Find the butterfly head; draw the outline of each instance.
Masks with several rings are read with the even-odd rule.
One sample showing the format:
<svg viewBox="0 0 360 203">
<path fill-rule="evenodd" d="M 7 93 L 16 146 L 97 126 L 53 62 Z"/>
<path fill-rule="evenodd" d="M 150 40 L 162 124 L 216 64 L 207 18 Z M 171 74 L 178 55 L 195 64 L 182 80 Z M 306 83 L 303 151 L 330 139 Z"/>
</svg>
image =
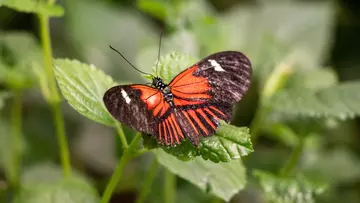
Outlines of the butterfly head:
<svg viewBox="0 0 360 203">
<path fill-rule="evenodd" d="M 168 85 L 164 84 L 163 80 L 159 77 L 153 77 L 152 82 L 152 86 L 153 86 L 159 89 L 163 89 Z"/>
</svg>

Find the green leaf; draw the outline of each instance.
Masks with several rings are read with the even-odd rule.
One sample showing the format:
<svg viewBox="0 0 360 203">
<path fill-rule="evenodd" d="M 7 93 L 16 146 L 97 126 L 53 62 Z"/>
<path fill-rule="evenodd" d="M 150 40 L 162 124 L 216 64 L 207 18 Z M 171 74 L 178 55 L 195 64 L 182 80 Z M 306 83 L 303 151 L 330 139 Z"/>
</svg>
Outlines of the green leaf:
<svg viewBox="0 0 360 203">
<path fill-rule="evenodd" d="M 231 10 L 219 18 L 220 28 L 222 35 L 219 40 L 224 43 L 225 49 L 239 49 L 250 54 L 250 58 L 265 65 L 271 58 L 260 57 L 259 53 L 263 52 L 264 48 L 270 51 L 271 49 L 276 50 L 282 46 L 286 47 L 286 52 L 280 55 L 274 60 L 281 60 L 290 55 L 297 61 L 302 68 L 317 68 L 327 54 L 330 45 L 329 41 L 332 36 L 332 30 L 334 25 L 335 7 L 331 2 L 298 2 L 294 1 L 286 2 L 271 2 L 267 1 L 259 6 L 249 6 L 241 5 Z M 273 44 L 269 48 L 269 37 L 280 43 Z"/>
<path fill-rule="evenodd" d="M 194 64 L 196 61 L 196 59 L 190 55 L 186 54 L 183 54 L 179 52 L 173 52 L 171 53 L 164 55 L 166 56 L 161 56 L 158 65 L 158 67 L 154 66 L 153 69 L 153 75 L 156 75 L 156 73 L 162 78 L 164 82 L 168 84 L 172 79 L 182 71 Z"/>
<path fill-rule="evenodd" d="M 86 65 L 76 60 L 62 59 L 57 59 L 55 62 L 55 75 L 61 91 L 64 96 L 70 105 L 81 114 L 97 122 L 107 125 L 114 125 L 114 120 L 107 111 L 102 100 L 104 93 L 111 87 L 117 85 L 110 76 L 105 75 L 100 69 L 98 69 L 93 65 Z"/>
<path fill-rule="evenodd" d="M 358 94 L 360 84 L 359 80 L 354 82 L 348 82 L 316 91 L 308 88 L 291 88 L 281 91 L 273 96 L 269 105 L 278 112 L 291 115 L 310 117 L 331 117 L 343 119 L 352 118 L 360 114 L 360 94 Z"/>
<path fill-rule="evenodd" d="M 260 184 L 264 191 L 267 199 L 269 203 L 315 203 L 314 196 L 323 193 L 326 188 L 324 185 L 317 185 L 309 182 L 305 177 L 299 176 L 293 179 L 289 178 L 281 178 L 274 175 L 270 173 L 264 171 L 260 171 L 256 170 L 258 171 L 254 171 L 254 175 L 259 179 Z"/>
<path fill-rule="evenodd" d="M 7 120 L 0 118 L 0 166 L 4 171 L 5 175 L 9 181 L 11 177 L 16 176 L 16 168 L 14 168 L 16 163 L 14 163 L 14 157 L 13 153 L 16 149 L 18 156 L 22 156 L 23 155 L 25 151 L 27 146 L 25 140 L 20 140 L 14 144 L 14 140 L 12 136 L 11 128 L 10 124 Z"/>
<path fill-rule="evenodd" d="M 33 70 L 41 68 L 41 50 L 35 38 L 31 35 L 27 33 L 19 32 L 9 32 L 0 34 L 0 82 L 4 82 L 8 87 L 15 89 L 20 89 L 29 87 L 33 84 L 35 80 L 35 76 Z"/>
<path fill-rule="evenodd" d="M 71 49 L 62 42 L 55 45 L 69 51 L 74 51 L 87 63 L 91 62 L 99 67 L 107 68 L 107 72 L 111 73 L 111 76 L 118 81 L 135 81 L 140 82 L 141 77 L 135 70 L 131 68 L 127 62 L 121 59 L 119 55 L 110 49 L 108 44 L 119 50 L 130 62 L 134 62 L 140 47 L 152 42 L 158 44 L 159 40 L 159 34 L 157 34 L 154 24 L 151 20 L 134 9 L 130 9 L 125 7 L 117 6 L 115 2 L 105 1 L 92 1 L 90 4 L 88 0 L 76 0 L 76 3 L 67 5 L 65 23 L 69 35 L 69 39 L 72 44 Z M 150 72 L 152 65 L 148 65 L 145 69 L 141 69 L 146 72 Z M 157 55 L 149 62 L 156 63 Z"/>
<path fill-rule="evenodd" d="M 185 162 L 181 161 L 175 157 L 168 154 L 163 151 L 158 149 L 154 152 L 160 164 L 164 166 L 173 173 L 178 175 L 183 178 L 197 186 L 204 191 L 215 195 L 221 198 L 226 201 L 229 201 L 233 195 L 234 195 L 244 188 L 246 183 L 246 179 L 245 168 L 240 160 L 232 161 L 228 163 L 218 163 L 216 164 L 212 162 L 204 160 L 198 157 L 191 161 Z"/>
<path fill-rule="evenodd" d="M 100 200 L 96 191 L 87 180 L 80 176 L 75 173 L 69 178 L 62 178 L 62 173 L 61 168 L 50 164 L 44 164 L 27 169 L 23 175 L 23 179 L 19 194 L 15 198 L 14 203 L 36 203 L 40 202 L 55 203 L 61 203 L 65 202 L 70 203 L 96 203 Z"/>
<path fill-rule="evenodd" d="M 330 87 L 335 85 L 338 84 L 338 79 L 337 74 L 334 69 L 328 68 L 320 68 L 318 69 L 308 70 L 302 71 L 300 70 L 294 73 L 289 81 L 288 80 L 287 88 L 299 88 L 299 87 L 312 89 L 315 90 L 321 90 L 321 89 Z"/>
<path fill-rule="evenodd" d="M 57 5 L 51 5 L 40 0 L 6 0 L 3 2 L 3 6 L 4 5 L 20 12 L 31 13 L 36 13 L 50 16 L 54 16 L 58 17 L 63 16 L 64 12 L 63 8 Z"/>
<path fill-rule="evenodd" d="M 143 136 L 144 140 L 144 146 L 149 149 L 157 148 L 161 148 L 168 153 L 174 155 L 179 159 L 183 161 L 188 161 L 193 159 L 198 156 L 202 156 L 202 158 L 206 160 L 210 160 L 215 163 L 220 162 L 230 162 L 228 161 L 239 159 L 243 156 L 245 156 L 253 152 L 252 144 L 250 138 L 249 129 L 245 127 L 238 127 L 230 125 L 222 121 L 220 125 L 215 134 L 211 136 L 206 138 L 202 138 L 200 142 L 200 147 L 198 148 L 193 145 L 187 140 L 179 145 L 171 147 L 167 147 L 163 146 L 157 144 L 155 140 L 147 136 Z"/>
<path fill-rule="evenodd" d="M 358 180 L 360 180 L 360 170 L 353 170 L 360 168 L 360 161 L 358 157 L 352 152 L 348 149 L 341 147 L 330 150 L 307 150 L 302 163 L 303 169 L 308 177 L 310 177 L 314 180 L 321 181 L 326 181 L 333 184 L 344 184 Z"/>
<path fill-rule="evenodd" d="M 168 7 L 170 6 L 167 1 L 161 0 L 138 0 L 136 3 L 137 6 L 139 10 L 144 11 L 142 12 L 147 13 L 156 18 L 160 20 L 164 20 L 167 14 Z"/>
</svg>

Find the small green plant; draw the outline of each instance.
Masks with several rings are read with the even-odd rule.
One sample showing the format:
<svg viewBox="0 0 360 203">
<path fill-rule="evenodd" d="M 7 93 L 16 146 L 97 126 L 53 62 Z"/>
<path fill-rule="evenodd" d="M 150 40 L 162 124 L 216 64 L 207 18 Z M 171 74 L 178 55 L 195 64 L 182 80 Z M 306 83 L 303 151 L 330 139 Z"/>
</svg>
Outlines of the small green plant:
<svg viewBox="0 0 360 203">
<path fill-rule="evenodd" d="M 137 197 L 137 202 L 194 202 L 227 202 L 246 187 L 248 182 L 257 183 L 268 202 L 285 203 L 315 202 L 316 197 L 331 189 L 333 182 L 360 176 L 358 173 L 339 172 L 336 177 L 328 168 L 335 168 L 337 164 L 331 161 L 331 156 L 316 157 L 319 162 L 309 160 L 304 155 L 308 154 L 319 156 L 325 153 L 322 143 L 326 132 L 343 121 L 360 116 L 360 81 L 339 82 L 334 69 L 322 67 L 321 61 L 326 51 L 331 27 L 333 6 L 326 2 L 307 7 L 296 3 L 286 4 L 285 8 L 265 3 L 266 8 L 250 7 L 240 7 L 221 15 L 217 13 L 204 1 L 193 1 L 137 0 L 136 5 L 139 10 L 164 23 L 165 35 L 158 70 L 159 75 L 167 82 L 184 69 L 202 57 L 214 52 L 233 49 L 241 51 L 248 55 L 254 67 L 253 90 L 259 92 L 259 100 L 254 117 L 249 128 L 222 122 L 215 135 L 202 139 L 199 149 L 187 142 L 175 147 L 159 146 L 150 136 L 130 132 L 107 112 L 102 99 L 106 90 L 117 84 L 123 84 L 125 80 L 117 81 L 98 67 L 75 59 L 53 58 L 49 27 L 49 17 L 62 17 L 67 11 L 52 1 L 32 0 L 4 0 L 0 5 L 22 12 L 34 13 L 38 18 L 41 48 L 32 35 L 20 32 L 0 33 L 0 83 L 4 84 L 6 91 L 0 90 L 0 109 L 6 107 L 6 101 L 11 99 L 9 119 L 0 116 L 0 164 L 4 172 L 6 188 L 0 179 L 0 198 L 17 203 L 46 202 L 107 203 L 122 184 L 124 170 L 132 160 L 146 154 L 150 161 Z M 61 107 L 62 95 L 73 109 L 88 119 L 112 128 L 117 132 L 121 156 L 109 181 L 105 184 L 103 193 L 97 191 L 94 184 L 79 167 L 72 167 L 65 127 L 65 121 Z M 59 152 L 61 167 L 53 163 L 28 164 L 27 141 L 24 131 L 22 104 L 26 92 L 31 89 L 39 89 L 52 112 Z M 272 162 L 269 154 L 257 150 L 257 144 L 262 135 L 291 149 L 291 154 L 283 156 L 273 171 L 260 164 Z M 139 68 L 148 72 L 155 70 L 157 39 L 140 49 L 136 62 Z M 357 168 L 360 162 L 344 150 L 340 150 L 338 161 L 346 165 L 353 162 Z M 85 47 L 88 39 L 77 36 L 78 32 L 73 31 L 77 47 Z M 179 187 L 177 176 L 192 184 L 184 193 Z M 157 174 L 164 167 L 160 191 L 154 186 Z M 200 197 L 193 195 L 193 185 L 202 191 Z M 244 108 L 238 107 L 234 116 L 241 115 Z M 106 16 L 113 11 L 101 6 Z M 79 28 L 69 25 L 73 29 L 82 29 L 79 22 Z M 80 1 L 75 6 L 88 3 Z M 45 179 L 46 174 L 53 178 Z M 279 14 L 286 16 L 278 19 Z M 309 15 L 312 21 L 305 19 Z M 251 25 L 256 24 L 257 30 Z"/>
</svg>

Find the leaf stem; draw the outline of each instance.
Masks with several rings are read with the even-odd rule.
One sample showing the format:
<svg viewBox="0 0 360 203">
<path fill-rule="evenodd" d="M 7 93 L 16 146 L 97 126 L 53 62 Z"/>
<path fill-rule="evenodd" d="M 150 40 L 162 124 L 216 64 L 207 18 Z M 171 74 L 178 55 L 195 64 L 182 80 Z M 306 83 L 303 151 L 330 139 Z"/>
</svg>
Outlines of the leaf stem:
<svg viewBox="0 0 360 203">
<path fill-rule="evenodd" d="M 12 169 L 10 172 L 10 181 L 12 186 L 15 190 L 18 188 L 19 184 L 20 171 L 21 161 L 21 150 L 22 132 L 21 127 L 22 129 L 22 108 L 21 104 L 22 100 L 22 92 L 19 90 L 15 90 L 14 93 L 12 105 L 11 109 L 12 131 Z"/>
<path fill-rule="evenodd" d="M 152 184 L 157 172 L 159 164 L 158 163 L 155 157 L 149 169 L 146 177 L 140 192 L 136 201 L 136 203 L 142 203 L 145 201 L 148 194 L 151 189 Z"/>
<path fill-rule="evenodd" d="M 128 149 L 128 143 L 125 135 L 120 123 L 116 121 L 115 120 L 115 124 L 116 130 L 120 139 L 122 146 L 122 147 L 124 151 L 127 147 Z"/>
<path fill-rule="evenodd" d="M 280 172 L 280 176 L 285 177 L 289 176 L 292 172 L 296 166 L 304 148 L 304 140 L 305 140 L 302 136 L 301 138 L 300 136 L 298 145 L 292 152 L 290 157 L 285 164 L 281 169 Z"/>
<path fill-rule="evenodd" d="M 109 182 L 105 189 L 100 203 L 108 203 L 122 175 L 124 169 L 126 165 L 133 157 L 133 155 L 137 152 L 135 152 L 139 142 L 141 138 L 141 134 L 137 133 L 135 137 L 130 144 L 128 148 L 124 149 L 124 153 L 116 167 L 114 172 L 111 177 Z"/>
<path fill-rule="evenodd" d="M 176 176 L 168 170 L 166 169 L 164 173 L 164 190 L 163 188 L 164 194 L 164 202 L 169 203 L 174 203 L 176 199 Z"/>
<path fill-rule="evenodd" d="M 48 81 L 49 91 L 47 92 L 44 91 L 43 93 L 49 104 L 53 113 L 57 135 L 59 144 L 61 161 L 63 169 L 63 174 L 65 177 L 69 177 L 71 173 L 71 167 L 69 154 L 69 150 L 67 140 L 65 133 L 65 128 L 63 116 L 61 110 L 61 101 L 58 89 L 57 88 L 53 70 L 52 55 L 49 26 L 49 17 L 45 15 L 39 15 L 40 27 L 40 35 L 43 49 L 44 61 L 44 67 L 46 75 Z"/>
</svg>

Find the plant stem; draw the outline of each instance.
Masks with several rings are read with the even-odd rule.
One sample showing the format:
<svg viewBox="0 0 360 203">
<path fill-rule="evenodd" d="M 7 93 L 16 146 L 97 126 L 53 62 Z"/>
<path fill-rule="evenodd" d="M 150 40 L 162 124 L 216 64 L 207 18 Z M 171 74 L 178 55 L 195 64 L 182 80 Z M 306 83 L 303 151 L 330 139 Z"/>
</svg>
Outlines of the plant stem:
<svg viewBox="0 0 360 203">
<path fill-rule="evenodd" d="M 141 155 L 147 152 L 149 152 L 149 150 L 145 148 L 141 148 L 143 149 L 139 149 L 134 155 L 134 157 L 140 156 Z"/>
<path fill-rule="evenodd" d="M 10 172 L 10 180 L 11 184 L 14 189 L 17 189 L 19 185 L 20 170 L 21 162 L 21 150 L 22 134 L 21 130 L 22 126 L 21 116 L 22 118 L 22 108 L 21 104 L 22 100 L 22 92 L 19 90 L 15 90 L 11 109 L 12 131 L 12 169 Z"/>
<path fill-rule="evenodd" d="M 115 122 L 116 130 L 120 139 L 122 146 L 122 147 L 124 151 L 127 147 L 128 149 L 128 143 L 125 135 L 122 128 L 120 123 L 116 121 Z"/>
<path fill-rule="evenodd" d="M 71 168 L 69 150 L 67 140 L 67 138 L 65 134 L 65 128 L 64 121 L 61 109 L 59 103 L 57 103 L 52 105 L 52 109 L 56 126 L 56 129 L 58 140 L 60 151 L 62 167 L 63 167 L 63 173 L 64 177 L 69 177 L 71 174 Z"/>
<path fill-rule="evenodd" d="M 65 133 L 65 129 L 63 116 L 61 110 L 61 105 L 60 107 L 61 102 L 59 92 L 57 88 L 53 70 L 52 55 L 49 26 L 49 20 L 48 16 L 44 15 L 39 15 L 40 27 L 40 33 L 43 50 L 44 60 L 44 67 L 46 75 L 48 81 L 49 91 L 43 93 L 45 97 L 50 104 L 52 112 L 54 117 L 56 130 L 59 144 L 60 153 L 61 161 L 63 169 L 63 174 L 65 177 L 69 177 L 71 173 L 71 167 L 69 155 L 69 150 L 67 140 Z"/>
<path fill-rule="evenodd" d="M 217 197 L 213 197 L 212 201 L 210 202 L 213 203 L 222 203 L 225 202 L 221 199 Z"/>
<path fill-rule="evenodd" d="M 263 105 L 261 101 L 260 104 L 255 113 L 255 115 L 252 121 L 250 126 L 251 140 L 254 146 L 258 137 L 259 130 L 261 129 L 261 126 L 263 122 L 265 114 L 266 114 L 267 110 Z"/>
<path fill-rule="evenodd" d="M 169 203 L 174 203 L 176 198 L 175 196 L 176 194 L 176 176 L 168 170 L 165 170 L 164 175 L 164 190 L 163 188 L 164 194 L 164 202 Z"/>
<path fill-rule="evenodd" d="M 144 182 L 139 195 L 138 196 L 136 203 L 142 203 L 145 201 L 148 194 L 151 188 L 154 178 L 156 175 L 157 170 L 159 165 L 156 159 L 154 159 L 152 164 L 151 164 L 150 168 L 147 173 L 147 175 Z"/>
<path fill-rule="evenodd" d="M 304 140 L 306 140 L 302 137 L 298 138 L 300 139 L 297 147 L 292 152 L 290 157 L 283 167 L 281 168 L 280 172 L 280 176 L 285 177 L 289 176 L 296 166 L 301 155 L 304 147 Z"/>
<path fill-rule="evenodd" d="M 138 145 L 138 143 L 141 138 L 141 134 L 139 132 L 135 137 L 130 144 L 128 148 L 124 149 L 124 153 L 116 167 L 114 172 L 111 177 L 110 181 L 106 187 L 102 197 L 101 203 L 108 203 L 122 175 L 124 169 L 126 165 L 133 157 L 133 156 L 136 152 L 136 148 Z"/>
</svg>

